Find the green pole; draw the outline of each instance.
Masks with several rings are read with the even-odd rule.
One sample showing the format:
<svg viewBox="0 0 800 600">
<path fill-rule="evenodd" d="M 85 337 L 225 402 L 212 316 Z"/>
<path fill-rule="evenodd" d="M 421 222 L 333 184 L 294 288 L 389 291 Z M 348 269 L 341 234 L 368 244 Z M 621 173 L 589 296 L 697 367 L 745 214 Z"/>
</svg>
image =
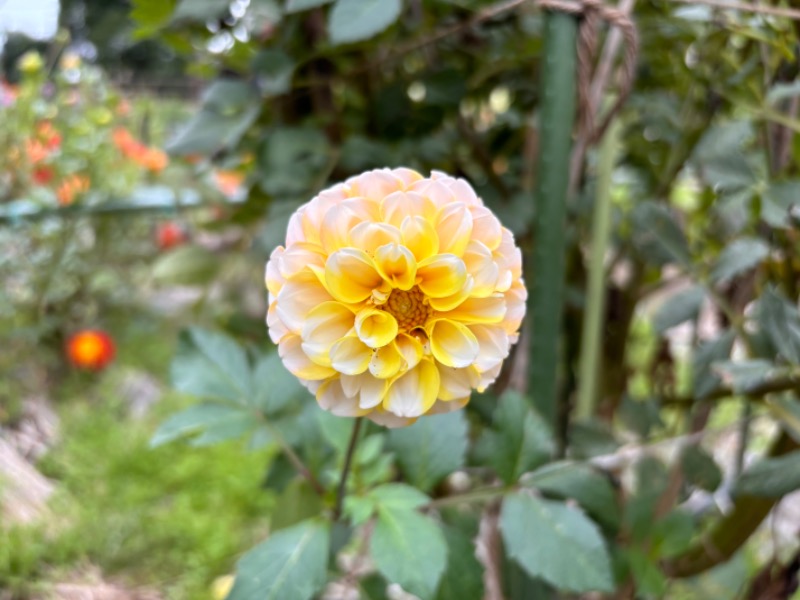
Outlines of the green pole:
<svg viewBox="0 0 800 600">
<path fill-rule="evenodd" d="M 569 176 L 572 133 L 575 116 L 576 92 L 576 53 L 577 19 L 572 16 L 558 11 L 546 11 L 544 18 L 544 42 L 541 85 L 540 138 L 536 197 L 536 213 L 532 256 L 528 262 L 528 281 L 533 282 L 528 308 L 531 327 L 529 389 L 534 406 L 555 429 L 559 369 L 560 345 L 565 277 L 565 240 L 567 192 Z"/>
</svg>

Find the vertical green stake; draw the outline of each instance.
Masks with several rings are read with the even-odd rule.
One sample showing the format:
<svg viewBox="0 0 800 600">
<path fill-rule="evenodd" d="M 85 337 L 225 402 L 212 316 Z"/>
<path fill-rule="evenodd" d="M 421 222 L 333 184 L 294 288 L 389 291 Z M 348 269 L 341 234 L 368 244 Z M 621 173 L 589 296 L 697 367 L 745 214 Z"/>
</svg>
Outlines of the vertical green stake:
<svg viewBox="0 0 800 600">
<path fill-rule="evenodd" d="M 614 121 L 604 136 L 600 151 L 596 189 L 596 199 L 593 216 L 588 288 L 586 298 L 583 328 L 582 332 L 578 398 L 575 416 L 580 419 L 591 418 L 595 410 L 602 357 L 602 332 L 604 320 L 606 293 L 606 278 L 605 261 L 611 229 L 611 182 L 621 127 L 618 121 Z"/>
<path fill-rule="evenodd" d="M 528 307 L 531 323 L 531 345 L 529 368 L 529 388 L 535 407 L 549 423 L 556 425 L 557 386 L 558 380 L 565 272 L 565 220 L 572 133 L 575 116 L 576 74 L 576 43 L 577 23 L 575 18 L 563 12 L 545 12 L 545 26 L 542 68 L 540 126 L 540 146 L 537 181 L 535 235 L 532 259 L 529 263 L 528 278 L 533 284 Z"/>
</svg>

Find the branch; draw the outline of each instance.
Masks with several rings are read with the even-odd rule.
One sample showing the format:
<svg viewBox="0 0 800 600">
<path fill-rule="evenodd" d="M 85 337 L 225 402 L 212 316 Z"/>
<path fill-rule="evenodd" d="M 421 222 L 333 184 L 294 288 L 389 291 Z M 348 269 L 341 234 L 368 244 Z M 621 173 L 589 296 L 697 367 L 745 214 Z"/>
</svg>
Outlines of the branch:
<svg viewBox="0 0 800 600">
<path fill-rule="evenodd" d="M 688 406 L 701 401 L 712 401 L 737 396 L 745 396 L 754 401 L 760 400 L 764 396 L 771 393 L 794 390 L 800 390 L 800 374 L 794 374 L 777 378 L 770 381 L 765 381 L 738 390 L 732 386 L 724 385 L 718 387 L 701 398 L 690 395 L 686 396 L 666 396 L 661 399 L 662 406 Z"/>
<path fill-rule="evenodd" d="M 344 499 L 346 492 L 346 485 L 360 430 L 363 421 L 363 417 L 358 417 L 355 420 L 345 457 L 345 461 L 343 467 L 338 487 L 334 511 L 334 521 L 338 521 L 341 515 Z"/>
</svg>

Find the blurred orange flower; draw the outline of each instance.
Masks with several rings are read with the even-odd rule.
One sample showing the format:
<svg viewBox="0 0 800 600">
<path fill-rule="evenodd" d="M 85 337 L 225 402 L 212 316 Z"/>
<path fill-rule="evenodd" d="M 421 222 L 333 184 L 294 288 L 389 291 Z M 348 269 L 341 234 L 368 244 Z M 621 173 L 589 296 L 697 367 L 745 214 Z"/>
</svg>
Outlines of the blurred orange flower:
<svg viewBox="0 0 800 600">
<path fill-rule="evenodd" d="M 28 139 L 25 143 L 26 154 L 30 163 L 35 165 L 45 160 L 50 156 L 51 152 L 44 143 L 37 139 Z"/>
<path fill-rule="evenodd" d="M 106 333 L 100 330 L 86 329 L 76 333 L 69 338 L 66 345 L 67 357 L 76 368 L 98 371 L 106 367 L 113 359 L 115 355 L 115 346 L 111 337 Z"/>
<path fill-rule="evenodd" d="M 61 134 L 55 129 L 50 121 L 41 121 L 36 127 L 36 137 L 50 150 L 57 150 L 61 144 Z"/>
<path fill-rule="evenodd" d="M 126 128 L 118 127 L 112 133 L 112 140 L 123 155 L 149 170 L 153 172 L 158 172 L 164 169 L 167 165 L 169 161 L 166 153 L 159 149 L 154 147 L 150 147 L 137 140 Z"/>
<path fill-rule="evenodd" d="M 160 249 L 165 250 L 182 244 L 187 241 L 187 235 L 184 229 L 177 223 L 173 221 L 166 221 L 168 222 L 159 223 L 156 230 L 156 240 Z"/>
<path fill-rule="evenodd" d="M 54 176 L 54 172 L 52 168 L 45 166 L 40 166 L 35 168 L 32 174 L 32 178 L 34 182 L 38 185 L 46 185 L 52 180 Z"/>
<path fill-rule="evenodd" d="M 91 184 L 89 177 L 84 175 L 73 174 L 66 177 L 59 185 L 56 191 L 57 198 L 60 205 L 65 206 L 71 205 L 74 201 L 77 195 L 88 191 Z"/>
<path fill-rule="evenodd" d="M 216 170 L 213 175 L 215 184 L 220 192 L 229 197 L 234 196 L 237 194 L 241 187 L 245 177 L 243 173 L 237 171 L 227 170 Z"/>
</svg>

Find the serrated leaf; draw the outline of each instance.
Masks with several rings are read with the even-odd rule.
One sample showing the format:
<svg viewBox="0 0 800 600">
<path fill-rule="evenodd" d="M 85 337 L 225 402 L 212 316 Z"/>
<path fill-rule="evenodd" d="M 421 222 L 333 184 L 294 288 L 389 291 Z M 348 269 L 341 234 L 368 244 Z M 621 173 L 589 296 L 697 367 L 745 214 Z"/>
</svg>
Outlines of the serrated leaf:
<svg viewBox="0 0 800 600">
<path fill-rule="evenodd" d="M 441 579 L 435 600 L 465 600 L 471 598 L 484 598 L 483 567 L 476 557 L 476 546 L 473 540 L 477 532 L 467 533 L 452 525 L 448 524 L 443 526 L 443 530 L 448 550 L 448 557 L 446 570 Z"/>
<path fill-rule="evenodd" d="M 499 400 L 493 416 L 492 431 L 485 431 L 477 449 L 478 452 L 485 455 L 487 461 L 506 483 L 513 483 L 525 472 L 545 462 L 552 453 L 553 445 L 552 431 L 539 414 L 533 409 L 527 399 L 517 392 L 510 391 L 503 394 Z"/>
<path fill-rule="evenodd" d="M 690 257 L 687 240 L 673 213 L 667 206 L 650 202 L 645 202 L 636 206 L 632 214 L 634 231 L 632 240 L 638 252 L 642 254 L 643 258 L 656 265 L 664 265 L 669 263 L 690 264 Z"/>
<path fill-rule="evenodd" d="M 389 581 L 398 583 L 406 590 L 425 600 L 433 597 L 447 563 L 447 546 L 441 529 L 428 517 L 411 510 L 388 510 L 384 509 L 379 511 L 370 542 L 370 555 L 380 573 Z"/>
<path fill-rule="evenodd" d="M 251 404 L 269 416 L 279 413 L 289 404 L 298 403 L 309 397 L 309 393 L 292 374 L 287 371 L 277 353 L 277 352 L 261 357 L 257 363 L 253 372 L 253 385 L 254 391 Z"/>
<path fill-rule="evenodd" d="M 467 447 L 467 424 L 462 410 L 440 415 L 433 415 L 419 420 L 409 427 L 390 430 L 388 434 L 388 447 L 396 453 L 399 465 L 408 482 L 425 491 L 430 490 L 446 476 L 463 466 Z"/>
<path fill-rule="evenodd" d="M 575 592 L 599 591 L 610 592 L 613 588 L 610 559 L 602 537 L 595 524 L 581 512 L 562 503 L 536 498 L 528 494 L 514 493 L 504 499 L 500 517 L 500 528 L 505 546 L 509 555 L 533 577 L 540 577 L 558 588 Z"/>
<path fill-rule="evenodd" d="M 688 320 L 696 318 L 706 294 L 705 289 L 701 286 L 691 286 L 664 299 L 653 317 L 653 326 L 657 333 L 661 333 Z"/>
<path fill-rule="evenodd" d="M 402 0 L 337 0 L 329 14 L 329 23 L 328 28 L 332 44 L 341 44 L 366 40 L 383 31 L 396 21 L 400 15 L 402 7 Z"/>
<path fill-rule="evenodd" d="M 620 510 L 613 487 L 607 477 L 588 464 L 571 461 L 558 461 L 544 466 L 523 477 L 521 482 L 524 486 L 536 488 L 544 494 L 561 499 L 574 499 L 593 517 L 611 529 L 617 529 L 620 519 Z"/>
<path fill-rule="evenodd" d="M 268 539 L 245 554 L 237 563 L 237 574 L 234 586 L 226 600 L 308 600 L 323 587 L 326 581 L 326 571 L 330 533 L 330 524 L 319 519 L 302 522 L 290 528 L 274 532 Z"/>
<path fill-rule="evenodd" d="M 729 330 L 721 334 L 719 338 L 703 343 L 692 354 L 692 384 L 694 397 L 701 400 L 721 384 L 721 378 L 710 369 L 713 363 L 727 359 L 730 355 L 735 337 L 735 333 Z"/>
<path fill-rule="evenodd" d="M 761 497 L 778 498 L 800 488 L 800 449 L 783 456 L 774 458 L 766 458 L 759 461 L 745 470 L 734 486 L 734 495 L 748 495 Z"/>
<path fill-rule="evenodd" d="M 232 419 L 237 419 L 243 414 L 240 406 L 216 404 L 199 404 L 170 416 L 160 425 L 150 440 L 150 446 L 155 447 L 197 432 L 212 425 Z"/>
<path fill-rule="evenodd" d="M 294 13 L 325 5 L 333 1 L 334 0 L 287 0 L 285 11 L 287 13 Z"/>
<path fill-rule="evenodd" d="M 370 491 L 368 497 L 373 500 L 377 507 L 392 510 L 412 510 L 429 503 L 429 497 L 415 488 L 405 484 L 399 483 L 389 483 L 377 487 Z"/>
<path fill-rule="evenodd" d="M 761 296 L 758 302 L 758 313 L 760 326 L 774 347 L 784 359 L 793 364 L 800 364 L 800 314 L 796 305 L 790 302 L 781 294 L 772 288 L 767 288 Z"/>
<path fill-rule="evenodd" d="M 718 192 L 723 191 L 736 191 L 754 185 L 760 177 L 759 168 L 750 161 L 744 150 L 747 144 L 754 134 L 752 122 L 746 121 L 739 121 L 720 124 L 707 130 L 702 139 L 697 145 L 693 154 L 693 159 L 703 179 Z"/>
<path fill-rule="evenodd" d="M 249 366 L 245 352 L 233 339 L 223 334 L 193 327 L 184 336 L 171 366 L 171 378 L 173 386 L 179 391 L 199 397 L 220 398 L 243 404 L 247 403 L 252 394 L 252 384 Z"/>
<path fill-rule="evenodd" d="M 250 414 L 240 409 L 238 414 L 225 420 L 212 423 L 207 427 L 197 436 L 191 439 L 189 443 L 191 446 L 198 447 L 210 446 L 221 442 L 239 438 L 253 430 L 257 424 L 257 420 Z"/>
<path fill-rule="evenodd" d="M 739 275 L 757 266 L 769 253 L 769 246 L 761 239 L 744 237 L 735 240 L 724 249 L 711 273 L 712 282 L 718 283 Z"/>
<path fill-rule="evenodd" d="M 680 456 L 681 469 L 684 477 L 689 484 L 707 491 L 712 492 L 718 488 L 722 481 L 722 472 L 712 456 L 697 444 L 690 444 L 683 449 Z"/>
</svg>

